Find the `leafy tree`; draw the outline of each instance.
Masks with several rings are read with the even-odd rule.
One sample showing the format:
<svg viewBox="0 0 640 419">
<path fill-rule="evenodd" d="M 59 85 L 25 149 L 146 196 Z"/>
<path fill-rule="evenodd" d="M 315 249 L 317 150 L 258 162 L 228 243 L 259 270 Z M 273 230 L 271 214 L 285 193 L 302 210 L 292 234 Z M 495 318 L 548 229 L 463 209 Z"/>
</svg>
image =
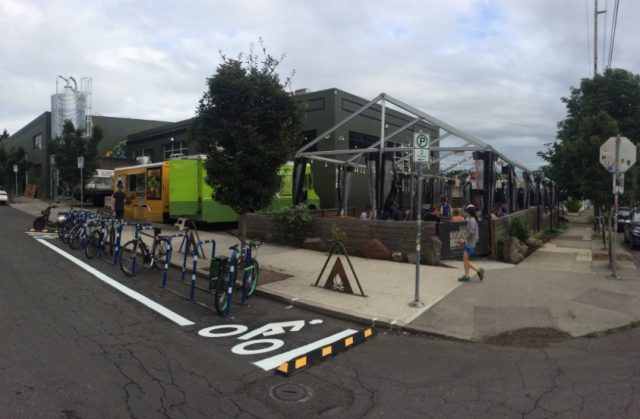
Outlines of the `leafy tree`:
<svg viewBox="0 0 640 419">
<path fill-rule="evenodd" d="M 623 69 L 608 69 L 602 74 L 598 74 L 592 79 L 582 79 L 579 88 L 570 88 L 570 97 L 561 99 L 567 106 L 567 118 L 559 123 L 556 141 L 546 145 L 546 150 L 537 154 L 549 163 L 546 174 L 559 184 L 559 188 L 571 196 L 593 199 L 598 209 L 603 203 L 611 201 L 611 177 L 599 163 L 599 147 L 610 137 L 619 134 L 627 137 L 636 144 L 640 141 L 640 77 Z M 634 201 L 638 200 L 640 193 L 638 189 L 640 171 L 637 165 L 625 173 L 625 198 Z"/>
<path fill-rule="evenodd" d="M 246 213 L 267 207 L 280 187 L 281 180 L 277 171 L 303 143 L 302 127 L 302 112 L 296 103 L 292 94 L 286 90 L 290 79 L 282 83 L 276 69 L 283 58 L 277 59 L 268 54 L 263 46 L 259 57 L 252 47 L 247 57 L 241 55 L 235 60 L 222 55 L 223 62 L 219 65 L 215 74 L 207 80 L 208 89 L 200 101 L 196 113 L 195 130 L 201 151 L 207 154 L 207 182 L 213 187 L 215 200 L 232 208 L 241 216 L 241 238 L 246 236 L 244 217 Z"/>
<path fill-rule="evenodd" d="M 80 184 L 80 172 L 77 166 L 77 157 L 84 156 L 84 167 L 83 171 L 85 179 L 93 175 L 97 166 L 97 148 L 99 143 L 102 138 L 102 130 L 98 127 L 93 128 L 92 136 L 86 139 L 84 130 L 79 129 L 75 129 L 72 122 L 67 120 L 64 125 L 62 137 L 53 140 L 49 145 L 49 152 L 54 155 L 57 168 L 59 169 L 61 181 L 65 182 L 72 187 Z"/>
<path fill-rule="evenodd" d="M 17 164 L 19 173 L 24 174 L 32 165 L 32 163 L 26 160 L 27 154 L 23 147 L 18 147 L 17 149 L 13 148 L 7 151 L 2 143 L 0 146 L 0 186 L 4 186 L 7 190 L 11 190 L 15 189 L 15 181 L 14 183 L 15 174 L 12 167 Z"/>
<path fill-rule="evenodd" d="M 0 143 L 1 143 L 5 140 L 9 138 L 10 136 L 7 130 L 5 128 L 1 135 L 0 136 Z"/>
</svg>

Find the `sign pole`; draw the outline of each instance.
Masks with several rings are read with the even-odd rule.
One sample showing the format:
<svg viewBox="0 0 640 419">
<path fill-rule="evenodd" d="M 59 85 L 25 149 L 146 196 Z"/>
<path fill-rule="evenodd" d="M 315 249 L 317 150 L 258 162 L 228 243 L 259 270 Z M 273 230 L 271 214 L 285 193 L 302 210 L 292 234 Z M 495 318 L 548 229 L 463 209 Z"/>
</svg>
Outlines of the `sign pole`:
<svg viewBox="0 0 640 419">
<path fill-rule="evenodd" d="M 84 161 L 84 157 L 80 155 L 77 159 L 77 165 L 80 170 L 80 206 L 82 210 L 83 208 L 84 199 L 83 190 L 83 175 Z"/>
<path fill-rule="evenodd" d="M 614 231 L 610 235 L 611 239 L 611 262 L 612 272 L 607 276 L 611 279 L 618 279 L 617 272 L 617 257 L 616 253 L 617 241 L 617 221 L 619 205 L 619 194 L 623 192 L 624 180 L 623 176 L 625 172 L 636 163 L 637 147 L 627 138 L 619 134 L 615 137 L 611 137 L 604 142 L 600 148 L 600 153 L 599 162 L 606 168 L 608 172 L 613 174 L 613 180 L 612 184 L 614 197 L 614 209 L 612 218 L 612 222 L 608 227 L 613 227 Z"/>
<path fill-rule="evenodd" d="M 615 147 L 615 158 L 613 178 L 614 200 L 613 226 L 611 231 L 613 239 L 611 244 L 611 248 L 612 262 L 611 260 L 612 272 L 609 279 L 618 279 L 617 274 L 617 257 L 616 253 L 617 241 L 617 218 L 619 199 L 617 182 L 620 171 L 620 144 L 621 140 L 619 134 L 616 138 Z"/>
<path fill-rule="evenodd" d="M 408 306 L 418 308 L 426 306 L 420 299 L 419 293 L 420 273 L 421 251 L 421 237 L 422 207 L 422 164 L 429 161 L 430 154 L 429 152 L 430 140 L 428 135 L 420 131 L 414 134 L 414 162 L 416 170 L 417 185 L 416 204 L 416 212 L 417 216 L 416 225 L 416 259 L 415 282 L 415 289 L 414 300 Z"/>
<path fill-rule="evenodd" d="M 18 194 L 18 166 L 14 164 L 13 169 L 15 176 L 15 196 L 19 195 Z"/>
<path fill-rule="evenodd" d="M 424 307 L 425 304 L 420 300 L 419 292 L 420 274 L 421 250 L 421 227 L 422 215 L 421 211 L 422 207 L 422 181 L 421 164 L 416 162 L 417 176 L 417 197 L 416 212 L 417 216 L 416 229 L 416 259 L 415 282 L 415 291 L 414 300 L 409 305 L 417 308 Z"/>
<path fill-rule="evenodd" d="M 81 202 L 80 204 L 81 210 L 83 207 L 83 201 L 84 203 L 83 196 L 83 168 L 80 168 L 80 198 Z"/>
</svg>

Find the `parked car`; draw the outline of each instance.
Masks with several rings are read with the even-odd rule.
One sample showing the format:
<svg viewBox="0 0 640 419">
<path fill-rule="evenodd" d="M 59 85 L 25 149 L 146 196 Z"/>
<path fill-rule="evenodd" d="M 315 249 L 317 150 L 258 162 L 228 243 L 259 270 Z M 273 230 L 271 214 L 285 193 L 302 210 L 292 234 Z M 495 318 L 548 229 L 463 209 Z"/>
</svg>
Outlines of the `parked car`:
<svg viewBox="0 0 640 419">
<path fill-rule="evenodd" d="M 625 207 L 620 207 L 618 211 L 617 224 L 617 231 L 620 232 L 624 231 L 624 225 L 630 223 L 630 219 L 631 213 L 632 212 L 631 208 Z"/>
<path fill-rule="evenodd" d="M 8 195 L 6 191 L 2 188 L 0 186 L 0 205 L 6 205 L 8 202 Z"/>
<path fill-rule="evenodd" d="M 640 246 L 640 210 L 636 209 L 630 213 L 630 222 L 624 224 L 624 241 L 631 244 L 632 249 L 636 246 Z"/>
</svg>

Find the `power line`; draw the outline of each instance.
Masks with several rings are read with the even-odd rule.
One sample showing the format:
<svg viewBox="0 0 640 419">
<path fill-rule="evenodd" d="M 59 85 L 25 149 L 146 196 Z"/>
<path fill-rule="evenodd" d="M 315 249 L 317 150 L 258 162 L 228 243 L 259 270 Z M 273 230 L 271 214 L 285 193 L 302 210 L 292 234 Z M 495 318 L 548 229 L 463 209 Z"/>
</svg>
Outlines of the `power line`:
<svg viewBox="0 0 640 419">
<path fill-rule="evenodd" d="M 614 49 L 615 37 L 617 27 L 617 23 L 619 4 L 619 0 L 615 0 L 612 21 L 611 35 L 610 38 L 609 52 L 607 68 L 611 68 L 613 52 Z"/>
</svg>

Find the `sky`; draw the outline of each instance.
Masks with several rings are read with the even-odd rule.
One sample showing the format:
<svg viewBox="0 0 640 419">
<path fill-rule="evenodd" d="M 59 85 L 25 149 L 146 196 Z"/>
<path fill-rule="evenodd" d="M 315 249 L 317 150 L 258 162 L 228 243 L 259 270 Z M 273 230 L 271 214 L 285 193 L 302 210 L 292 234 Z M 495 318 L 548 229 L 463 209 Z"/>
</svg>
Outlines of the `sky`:
<svg viewBox="0 0 640 419">
<path fill-rule="evenodd" d="M 535 154 L 556 138 L 557 124 L 567 113 L 561 99 L 585 77 L 593 77 L 593 0 L 450 0 L 446 1 L 426 0 L 220 0 L 150 1 L 0 0 L 0 93 L 0 128 L 15 132 L 49 108 L 58 76 L 91 77 L 93 114 L 109 116 L 174 121 L 191 118 L 205 90 L 206 78 L 212 76 L 221 62 L 220 52 L 234 57 L 262 39 L 270 55 L 285 57 L 279 68 L 283 79 L 293 73 L 292 89 L 322 90 L 335 87 L 370 100 L 382 91 L 488 143 L 502 153 L 534 170 L 544 162 Z M 640 20 L 640 1 L 620 0 L 612 66 L 625 69 L 640 74 L 640 46 L 633 28 Z M 611 9 L 599 17 L 599 57 L 608 55 L 614 0 L 599 0 L 599 9 Z M 606 33 L 605 55 L 601 47 Z M 600 72 L 604 66 L 601 58 L 598 65 Z"/>
</svg>

